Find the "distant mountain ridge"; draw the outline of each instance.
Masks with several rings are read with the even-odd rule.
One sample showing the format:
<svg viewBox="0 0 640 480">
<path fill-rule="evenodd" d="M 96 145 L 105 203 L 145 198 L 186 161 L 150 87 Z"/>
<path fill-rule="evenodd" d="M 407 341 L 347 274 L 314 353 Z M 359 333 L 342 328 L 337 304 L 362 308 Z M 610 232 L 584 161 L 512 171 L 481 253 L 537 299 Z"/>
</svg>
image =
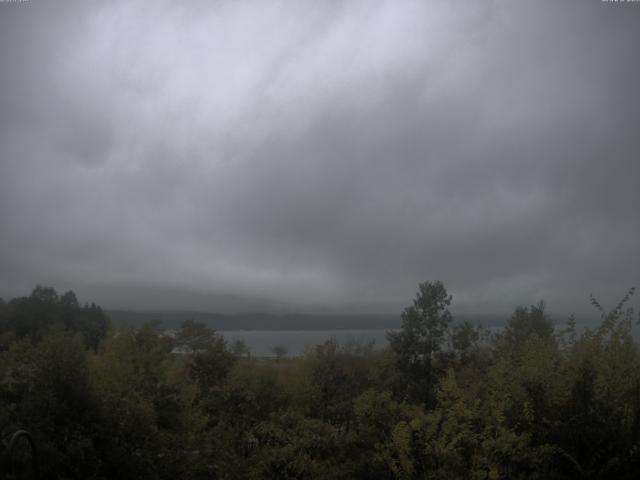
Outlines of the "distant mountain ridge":
<svg viewBox="0 0 640 480">
<path fill-rule="evenodd" d="M 228 314 L 186 311 L 142 311 L 108 310 L 106 311 L 115 326 L 129 325 L 136 326 L 152 320 L 159 320 L 165 328 L 176 328 L 185 320 L 195 320 L 206 324 L 216 330 L 371 330 L 400 328 L 401 324 L 400 314 L 300 314 L 292 313 L 282 314 L 264 313 L 260 312 Z M 469 320 L 474 323 L 486 326 L 502 325 L 509 315 L 457 315 L 456 320 Z"/>
</svg>

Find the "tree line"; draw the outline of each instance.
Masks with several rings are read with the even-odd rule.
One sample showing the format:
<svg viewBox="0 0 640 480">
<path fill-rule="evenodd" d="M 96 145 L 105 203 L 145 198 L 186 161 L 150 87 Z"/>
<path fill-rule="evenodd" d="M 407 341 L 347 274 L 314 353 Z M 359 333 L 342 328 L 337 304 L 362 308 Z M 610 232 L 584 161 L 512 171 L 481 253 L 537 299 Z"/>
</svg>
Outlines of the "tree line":
<svg viewBox="0 0 640 480">
<path fill-rule="evenodd" d="M 20 428 L 29 431 L 37 444 L 39 478 L 72 479 L 138 478 L 143 479 L 563 479 L 636 478 L 640 468 L 640 350 L 631 330 L 638 317 L 627 307 L 633 288 L 611 312 L 591 298 L 603 319 L 597 328 L 578 331 L 574 317 L 555 329 L 542 303 L 516 308 L 503 330 L 496 335 L 468 322 L 455 322 L 449 310 L 452 300 L 442 282 L 421 283 L 412 304 L 401 313 L 401 329 L 388 333 L 389 347 L 379 350 L 357 341 L 342 345 L 331 339 L 300 356 L 272 361 L 250 357 L 241 345 L 229 346 L 223 337 L 202 323 L 186 320 L 171 337 L 156 323 L 115 329 L 99 306 L 79 303 L 72 291 L 59 295 L 53 288 L 38 287 L 28 296 L 0 302 L 0 429 L 4 440 Z"/>
</svg>

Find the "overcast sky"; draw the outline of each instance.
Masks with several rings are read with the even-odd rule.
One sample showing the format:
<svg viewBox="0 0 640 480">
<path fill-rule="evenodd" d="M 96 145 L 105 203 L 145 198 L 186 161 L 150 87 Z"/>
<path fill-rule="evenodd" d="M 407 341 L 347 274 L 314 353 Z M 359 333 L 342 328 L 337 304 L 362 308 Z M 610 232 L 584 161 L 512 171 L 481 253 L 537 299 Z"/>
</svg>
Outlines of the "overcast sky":
<svg viewBox="0 0 640 480">
<path fill-rule="evenodd" d="M 457 311 L 499 312 L 544 298 L 557 311 L 584 311 L 590 291 L 610 307 L 640 278 L 640 3 L 604 3 L 599 0 L 549 1 L 186 1 L 40 2 L 0 3 L 0 297 L 24 296 L 37 283 L 75 290 L 82 300 L 95 301 L 108 308 L 170 308 L 218 311 L 279 310 L 343 312 L 396 312 L 411 301 L 419 281 L 441 279 L 453 294 Z"/>
</svg>

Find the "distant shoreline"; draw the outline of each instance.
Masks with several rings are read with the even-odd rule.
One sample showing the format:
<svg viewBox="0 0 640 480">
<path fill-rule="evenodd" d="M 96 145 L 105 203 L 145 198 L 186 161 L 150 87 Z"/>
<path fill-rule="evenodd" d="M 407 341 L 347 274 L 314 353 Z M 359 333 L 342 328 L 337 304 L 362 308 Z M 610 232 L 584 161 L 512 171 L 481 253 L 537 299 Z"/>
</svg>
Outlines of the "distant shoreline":
<svg viewBox="0 0 640 480">
<path fill-rule="evenodd" d="M 115 326 L 138 326 L 151 321 L 159 321 L 164 328 L 177 328 L 184 320 L 193 320 L 201 322 L 218 331 L 310 331 L 363 330 L 391 330 L 401 328 L 401 314 L 314 314 L 292 313 L 283 314 L 265 313 L 243 313 L 227 314 L 204 312 L 178 311 L 148 311 L 104 310 Z M 508 313 L 490 314 L 458 314 L 454 314 L 454 321 L 466 321 L 492 329 L 503 326 L 512 315 Z M 577 316 L 576 320 L 578 325 L 597 325 L 600 321 L 599 317 L 591 316 Z M 561 326 L 565 324 L 569 315 L 552 316 L 554 325 Z"/>
</svg>

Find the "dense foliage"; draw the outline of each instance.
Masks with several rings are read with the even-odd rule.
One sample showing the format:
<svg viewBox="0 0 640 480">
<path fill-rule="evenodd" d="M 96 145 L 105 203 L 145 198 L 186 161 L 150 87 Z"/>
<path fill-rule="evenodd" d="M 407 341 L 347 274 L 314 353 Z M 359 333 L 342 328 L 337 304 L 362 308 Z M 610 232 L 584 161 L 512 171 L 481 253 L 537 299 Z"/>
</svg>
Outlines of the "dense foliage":
<svg viewBox="0 0 640 480">
<path fill-rule="evenodd" d="M 501 334 L 492 336 L 470 323 L 456 323 L 448 309 L 452 300 L 440 282 L 422 284 L 412 305 L 402 313 L 402 329 L 389 335 L 389 348 L 380 351 L 359 343 L 339 345 L 332 339 L 296 358 L 252 359 L 244 345 L 227 346 L 223 338 L 201 323 L 187 321 L 171 336 L 154 324 L 114 331 L 98 306 L 80 305 L 71 291 L 60 296 L 51 288 L 37 287 L 30 296 L 0 303 L 0 427 L 3 439 L 22 427 L 32 433 L 39 448 L 39 472 L 45 478 L 254 479 L 504 479 L 635 478 L 640 470 L 640 349 L 632 334 L 633 311 L 623 309 L 627 297 L 609 314 L 593 299 L 603 316 L 600 327 L 578 333 L 574 319 L 556 331 L 541 304 L 517 308 Z"/>
</svg>

